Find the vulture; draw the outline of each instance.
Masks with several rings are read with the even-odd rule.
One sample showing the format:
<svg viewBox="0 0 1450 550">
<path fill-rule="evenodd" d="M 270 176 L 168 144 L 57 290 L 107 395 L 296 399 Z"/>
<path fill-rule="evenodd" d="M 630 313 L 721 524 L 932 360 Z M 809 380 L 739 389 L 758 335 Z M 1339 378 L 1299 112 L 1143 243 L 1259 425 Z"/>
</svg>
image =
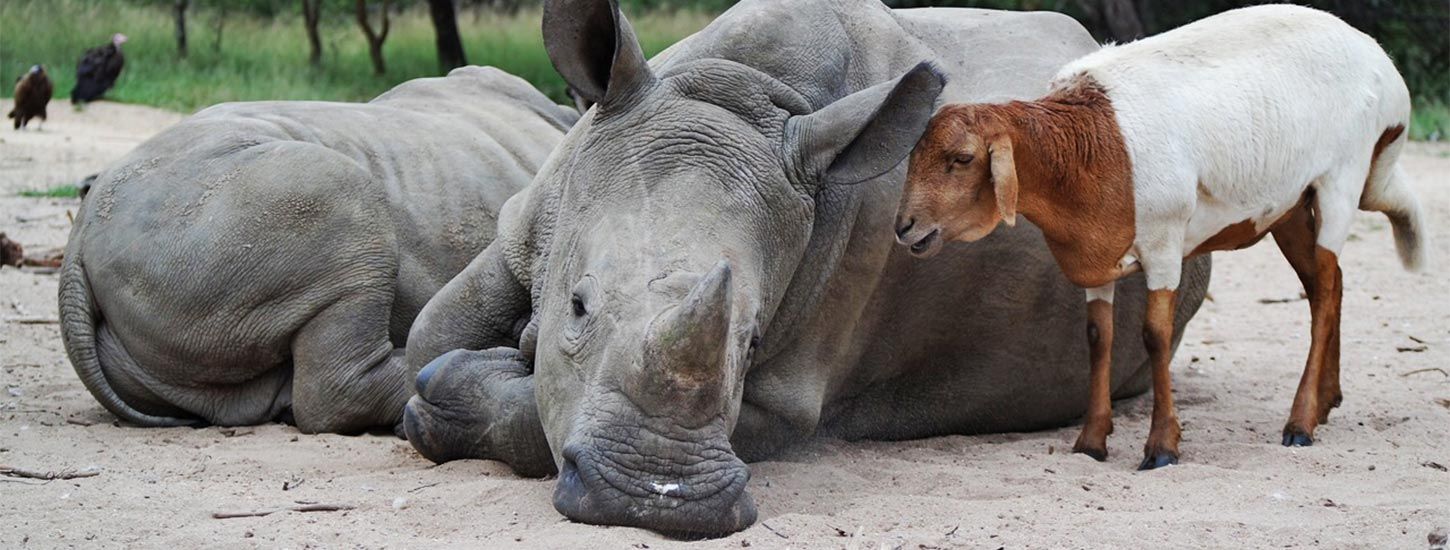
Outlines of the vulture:
<svg viewBox="0 0 1450 550">
<path fill-rule="evenodd" d="M 124 57 L 120 46 L 128 40 L 124 34 L 116 33 L 109 44 L 90 49 L 82 56 L 77 65 L 75 86 L 71 92 L 72 103 L 78 105 L 101 98 L 114 84 L 124 67 Z"/>
<path fill-rule="evenodd" d="M 24 254 L 23 249 L 20 244 L 7 238 L 6 233 L 0 232 L 0 267 L 7 265 L 18 268 L 21 267 L 24 261 Z"/>
<path fill-rule="evenodd" d="M 46 108 L 53 95 L 53 86 L 45 71 L 44 67 L 40 65 L 33 65 L 28 72 L 17 79 L 14 91 L 14 105 L 12 111 L 7 114 L 8 118 L 14 119 L 14 128 L 18 130 L 25 127 L 32 118 L 40 118 L 38 125 L 44 122 L 47 118 Z"/>
</svg>

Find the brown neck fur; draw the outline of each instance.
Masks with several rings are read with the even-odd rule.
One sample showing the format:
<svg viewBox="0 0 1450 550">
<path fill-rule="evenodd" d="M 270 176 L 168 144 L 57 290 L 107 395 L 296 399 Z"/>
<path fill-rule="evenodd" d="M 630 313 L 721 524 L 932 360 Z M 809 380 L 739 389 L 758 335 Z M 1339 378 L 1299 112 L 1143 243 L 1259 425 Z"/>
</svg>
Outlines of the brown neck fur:
<svg viewBox="0 0 1450 550">
<path fill-rule="evenodd" d="M 1018 212 L 1041 228 L 1060 267 L 1072 282 L 1084 287 L 1100 286 L 1121 276 L 1118 263 L 1131 246 L 1135 235 L 1133 184 L 1130 161 L 1112 104 L 1100 86 L 1090 80 L 1086 80 L 1035 101 L 979 106 L 978 118 L 991 120 L 1011 137 L 1019 185 Z"/>
</svg>

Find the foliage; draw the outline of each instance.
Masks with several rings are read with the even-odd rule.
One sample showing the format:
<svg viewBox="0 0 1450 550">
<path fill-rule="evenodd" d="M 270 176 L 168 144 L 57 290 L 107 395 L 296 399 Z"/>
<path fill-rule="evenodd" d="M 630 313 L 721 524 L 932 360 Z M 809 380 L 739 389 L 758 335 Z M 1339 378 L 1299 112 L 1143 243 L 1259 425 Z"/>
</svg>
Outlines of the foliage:
<svg viewBox="0 0 1450 550">
<path fill-rule="evenodd" d="M 380 77 L 371 74 L 366 42 L 353 19 L 353 0 L 323 0 L 322 16 L 323 62 L 315 69 L 307 64 L 308 49 L 299 0 L 191 0 L 188 24 L 192 52 L 187 59 L 177 59 L 171 7 L 175 0 L 0 0 L 0 83 L 10 83 L 33 63 L 45 63 L 56 83 L 57 97 L 65 97 L 73 82 L 74 63 L 85 49 L 103 43 L 114 31 L 128 33 L 127 68 L 110 98 L 188 111 L 222 101 L 262 99 L 310 99 L 365 100 L 406 79 L 436 75 L 438 66 L 432 28 L 424 0 L 395 0 L 394 31 L 384 47 L 390 73 Z M 1379 40 L 1393 56 L 1417 100 L 1411 136 L 1420 139 L 1450 135 L 1450 41 L 1445 38 L 1450 16 L 1445 0 L 1298 0 L 1335 13 Z M 563 85 L 544 53 L 539 32 L 539 0 L 459 0 L 458 25 L 469 62 L 496 66 L 530 80 L 560 102 L 567 102 Z M 886 0 L 892 7 L 951 6 L 1061 11 L 1080 19 L 1103 40 L 1112 37 L 1101 21 L 1089 16 L 1109 1 L 1134 8 L 1145 33 L 1154 34 L 1227 9 L 1266 1 L 1263 0 Z M 621 0 L 650 55 L 706 25 L 713 14 L 734 4 L 736 0 Z M 219 49 L 212 49 L 220 30 L 223 34 Z"/>
<path fill-rule="evenodd" d="M 131 38 L 124 47 L 127 66 L 108 98 L 189 112 L 218 102 L 263 99 L 366 101 L 402 81 L 438 74 L 433 29 L 424 2 L 403 2 L 415 5 L 394 16 L 393 29 L 385 47 L 389 71 L 385 76 L 373 76 L 364 38 L 354 21 L 349 2 L 325 5 L 321 33 L 325 46 L 322 67 L 315 69 L 308 65 L 308 48 L 299 1 L 279 2 L 290 7 L 275 18 L 231 8 L 222 13 L 215 6 L 221 0 L 194 0 L 188 25 L 193 46 L 187 59 L 176 58 L 173 21 L 169 7 L 132 2 L 71 0 L 0 0 L 0 82 L 11 83 L 34 63 L 44 63 L 55 85 L 57 101 L 65 99 L 74 83 L 74 65 L 85 49 L 105 43 L 114 32 L 123 32 Z M 512 14 L 470 10 L 459 13 L 459 27 L 470 63 L 492 65 L 527 79 L 561 103 L 569 103 L 563 82 L 551 66 L 542 44 L 538 10 L 528 9 Z M 692 10 L 641 13 L 632 17 L 647 54 L 654 54 L 707 24 L 713 16 Z M 220 50 L 212 50 L 218 16 L 226 17 Z M 269 0 L 255 0 L 263 8 Z M 0 90 L 9 96 L 9 85 Z"/>
<path fill-rule="evenodd" d="M 23 190 L 18 193 L 19 196 L 30 198 L 73 198 L 78 197 L 78 189 L 75 185 L 61 185 L 42 190 Z"/>
</svg>

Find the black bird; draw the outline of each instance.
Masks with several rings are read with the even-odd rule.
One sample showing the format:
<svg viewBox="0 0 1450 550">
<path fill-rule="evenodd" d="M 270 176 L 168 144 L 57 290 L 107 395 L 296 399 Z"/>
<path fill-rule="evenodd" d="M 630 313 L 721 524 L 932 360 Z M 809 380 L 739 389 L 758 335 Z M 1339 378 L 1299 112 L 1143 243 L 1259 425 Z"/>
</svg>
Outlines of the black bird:
<svg viewBox="0 0 1450 550">
<path fill-rule="evenodd" d="M 116 33 L 110 43 L 87 50 L 77 64 L 77 77 L 75 86 L 71 92 L 72 103 L 78 105 L 101 98 L 115 83 L 124 66 L 124 57 L 120 46 L 128 40 L 124 34 Z"/>
<path fill-rule="evenodd" d="M 14 107 L 7 117 L 14 119 L 14 126 L 17 130 L 25 127 L 32 118 L 39 118 L 38 127 L 47 119 L 46 108 L 53 95 L 53 86 L 42 65 L 33 65 L 28 72 L 17 79 L 14 91 Z"/>
</svg>

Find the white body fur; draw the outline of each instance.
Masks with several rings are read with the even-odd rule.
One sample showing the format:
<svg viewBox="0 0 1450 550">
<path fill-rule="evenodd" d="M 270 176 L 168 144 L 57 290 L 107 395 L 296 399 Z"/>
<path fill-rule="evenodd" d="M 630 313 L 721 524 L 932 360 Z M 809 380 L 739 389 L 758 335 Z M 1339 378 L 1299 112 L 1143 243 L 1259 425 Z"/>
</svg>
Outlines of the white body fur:
<svg viewBox="0 0 1450 550">
<path fill-rule="evenodd" d="M 1420 209 L 1396 163 L 1407 133 L 1403 132 L 1386 146 L 1372 167 L 1373 147 L 1389 127 L 1409 127 L 1410 97 L 1402 78 L 1377 42 L 1332 15 L 1293 5 L 1268 5 L 1232 10 L 1129 45 L 1109 46 L 1066 65 L 1052 82 L 1055 90 L 1087 76 L 1101 85 L 1111 99 L 1133 168 L 1136 234 L 1131 255 L 1139 259 L 1152 289 L 1177 288 L 1182 257 L 1229 225 L 1252 220 L 1260 233 L 1298 203 L 1308 188 L 1314 187 L 1318 230 L 1316 244 L 1338 255 L 1357 207 L 1390 215 L 1402 261 L 1413 270 L 1423 262 L 1425 245 Z"/>
</svg>

